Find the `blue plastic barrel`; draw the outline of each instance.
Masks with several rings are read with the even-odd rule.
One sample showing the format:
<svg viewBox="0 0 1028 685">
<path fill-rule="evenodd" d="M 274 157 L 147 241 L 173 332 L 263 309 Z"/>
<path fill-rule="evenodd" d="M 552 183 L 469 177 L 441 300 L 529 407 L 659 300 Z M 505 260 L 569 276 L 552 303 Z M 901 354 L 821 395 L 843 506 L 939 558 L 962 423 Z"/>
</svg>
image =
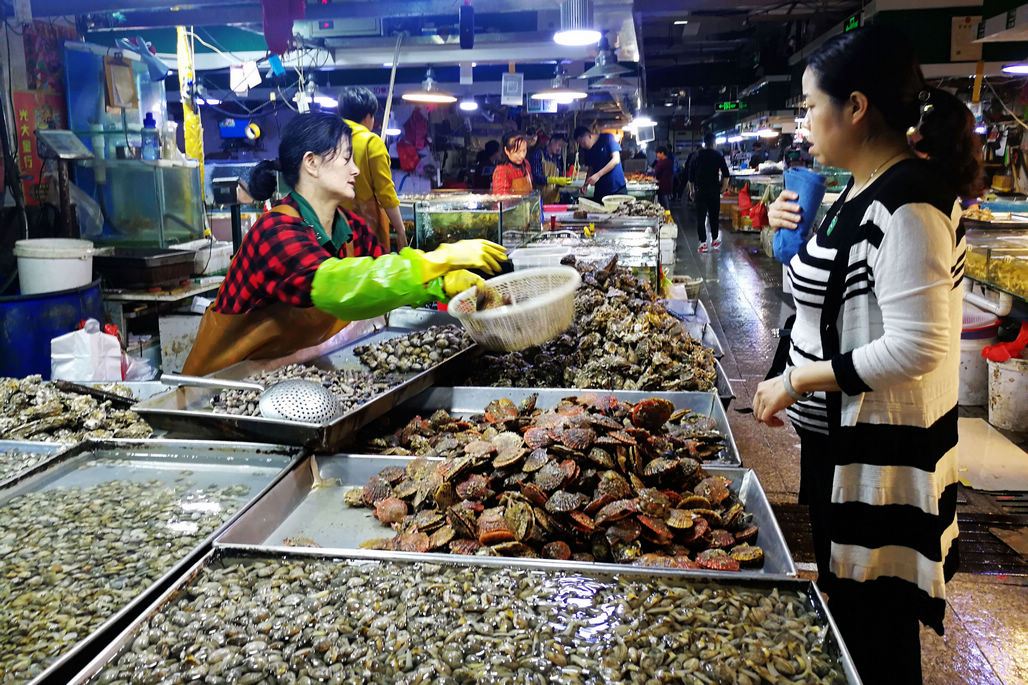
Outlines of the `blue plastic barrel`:
<svg viewBox="0 0 1028 685">
<path fill-rule="evenodd" d="M 0 376 L 19 378 L 39 373 L 45 379 L 50 379 L 50 339 L 77 329 L 82 319 L 95 318 L 103 323 L 104 317 L 99 279 L 88 285 L 68 290 L 40 294 L 0 297 Z"/>
</svg>

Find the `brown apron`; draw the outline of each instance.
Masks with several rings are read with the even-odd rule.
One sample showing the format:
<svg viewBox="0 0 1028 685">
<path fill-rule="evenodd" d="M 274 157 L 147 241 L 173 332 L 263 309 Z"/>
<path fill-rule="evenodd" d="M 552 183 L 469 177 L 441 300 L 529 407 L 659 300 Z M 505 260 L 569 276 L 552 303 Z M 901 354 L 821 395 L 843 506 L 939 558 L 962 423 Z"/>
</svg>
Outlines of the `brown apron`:
<svg viewBox="0 0 1028 685">
<path fill-rule="evenodd" d="M 531 176 L 524 176 L 511 181 L 511 194 L 518 195 L 526 195 L 533 190 L 531 179 Z"/>
<path fill-rule="evenodd" d="M 222 314 L 208 308 L 202 317 L 196 339 L 183 368 L 183 373 L 190 375 L 205 375 L 247 359 L 271 359 L 291 354 L 295 351 L 322 343 L 335 335 L 349 323 L 313 307 L 300 308 L 281 302 L 276 302 L 263 308 L 243 314 Z M 279 205 L 270 210 L 299 219 L 298 211 L 287 205 Z M 352 242 L 344 245 L 344 257 L 354 257 Z"/>
</svg>

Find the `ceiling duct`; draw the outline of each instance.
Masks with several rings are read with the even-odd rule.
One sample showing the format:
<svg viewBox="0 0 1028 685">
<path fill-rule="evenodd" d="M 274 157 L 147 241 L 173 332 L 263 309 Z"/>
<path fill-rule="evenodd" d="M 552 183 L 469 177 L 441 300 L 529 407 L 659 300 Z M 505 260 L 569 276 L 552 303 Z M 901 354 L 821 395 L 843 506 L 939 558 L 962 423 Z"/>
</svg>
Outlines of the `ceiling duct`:
<svg viewBox="0 0 1028 685">
<path fill-rule="evenodd" d="M 610 46 L 608 39 L 603 36 L 599 46 L 599 52 L 596 57 L 595 64 L 581 75 L 582 78 L 598 78 L 616 76 L 630 72 L 631 70 L 618 64 L 618 62 L 613 50 Z"/>
</svg>

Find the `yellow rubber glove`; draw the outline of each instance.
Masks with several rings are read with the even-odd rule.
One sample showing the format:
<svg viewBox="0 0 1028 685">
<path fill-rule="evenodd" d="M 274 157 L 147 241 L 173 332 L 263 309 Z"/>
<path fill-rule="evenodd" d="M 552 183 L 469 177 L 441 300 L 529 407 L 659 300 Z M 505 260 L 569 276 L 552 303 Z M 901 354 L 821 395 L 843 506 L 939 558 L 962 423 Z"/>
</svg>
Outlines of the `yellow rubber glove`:
<svg viewBox="0 0 1028 685">
<path fill-rule="evenodd" d="M 500 262 L 507 260 L 506 251 L 501 245 L 482 239 L 475 239 L 442 244 L 437 250 L 421 254 L 423 275 L 426 281 L 453 270 L 475 268 L 494 274 L 500 271 Z"/>
<path fill-rule="evenodd" d="M 443 278 L 443 288 L 448 298 L 452 298 L 464 291 L 472 287 L 484 288 L 486 282 L 482 277 L 467 270 L 460 269 L 446 273 Z"/>
<path fill-rule="evenodd" d="M 554 177 L 547 177 L 547 183 L 551 185 L 560 186 L 566 186 L 571 183 L 571 179 L 567 177 L 561 177 L 558 176 Z"/>
</svg>

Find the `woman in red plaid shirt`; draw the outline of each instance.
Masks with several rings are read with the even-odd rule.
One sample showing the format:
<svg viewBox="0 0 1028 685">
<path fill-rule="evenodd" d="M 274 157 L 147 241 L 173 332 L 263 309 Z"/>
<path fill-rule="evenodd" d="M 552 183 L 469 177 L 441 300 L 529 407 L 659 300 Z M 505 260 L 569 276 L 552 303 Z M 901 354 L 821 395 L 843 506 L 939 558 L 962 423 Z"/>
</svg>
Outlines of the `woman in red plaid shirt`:
<svg viewBox="0 0 1028 685">
<path fill-rule="evenodd" d="M 295 117 L 284 129 L 277 160 L 260 162 L 252 173 L 248 191 L 258 201 L 269 199 L 277 188 L 277 171 L 294 191 L 260 218 L 243 239 L 215 301 L 204 314 L 196 340 L 183 372 L 202 376 L 242 360 L 280 357 L 326 341 L 351 321 L 375 317 L 403 305 L 418 306 L 433 301 L 443 301 L 472 286 L 481 284 L 483 279 L 464 269 L 474 268 L 496 273 L 506 256 L 503 247 L 485 240 L 470 240 L 444 245 L 428 253 L 406 247 L 397 254 L 388 253 L 361 219 L 339 205 L 354 198 L 354 179 L 360 173 L 351 156 L 351 130 L 338 116 L 326 113 L 308 113 Z"/>
<path fill-rule="evenodd" d="M 526 136 L 522 133 L 515 131 L 505 134 L 502 145 L 504 160 L 496 166 L 492 178 L 491 192 L 495 194 L 510 194 L 523 195 L 532 191 L 532 181 L 531 166 L 526 159 L 528 145 Z"/>
</svg>

